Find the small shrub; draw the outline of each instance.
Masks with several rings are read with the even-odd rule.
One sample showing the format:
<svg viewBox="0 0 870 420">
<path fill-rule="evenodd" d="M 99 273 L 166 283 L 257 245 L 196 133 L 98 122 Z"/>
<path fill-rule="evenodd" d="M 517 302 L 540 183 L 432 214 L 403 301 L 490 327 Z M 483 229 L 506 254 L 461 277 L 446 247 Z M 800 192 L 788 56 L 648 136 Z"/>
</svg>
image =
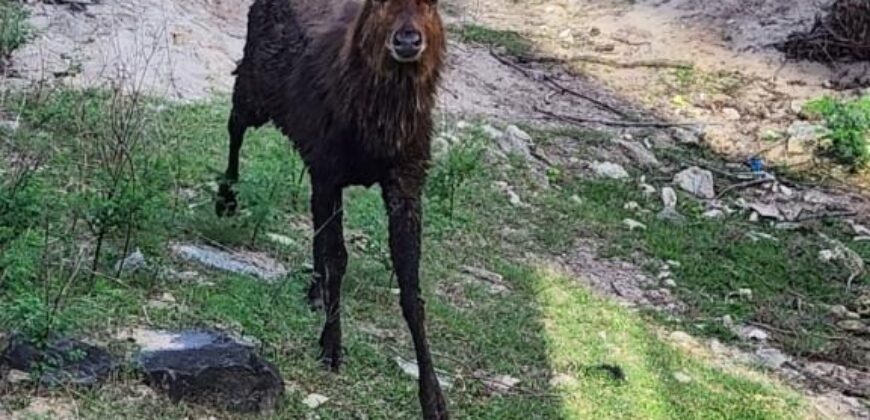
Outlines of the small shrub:
<svg viewBox="0 0 870 420">
<path fill-rule="evenodd" d="M 26 43 L 30 36 L 31 30 L 28 24 L 26 23 L 27 13 L 17 1 L 5 0 L 0 0 L 0 60 L 6 57 L 23 44 Z"/>
<path fill-rule="evenodd" d="M 443 209 L 449 217 L 453 217 L 458 193 L 461 188 L 473 175 L 475 171 L 479 169 L 484 150 L 480 143 L 478 134 L 452 147 L 439 159 L 431 175 L 428 185 L 428 196 L 432 199 Z"/>
<path fill-rule="evenodd" d="M 807 111 L 823 119 L 829 131 L 825 138 L 831 143 L 826 145 L 825 150 L 834 160 L 855 170 L 865 167 L 870 163 L 870 124 L 870 95 L 860 99 L 845 101 L 827 97 L 811 102 L 807 106 Z"/>
</svg>

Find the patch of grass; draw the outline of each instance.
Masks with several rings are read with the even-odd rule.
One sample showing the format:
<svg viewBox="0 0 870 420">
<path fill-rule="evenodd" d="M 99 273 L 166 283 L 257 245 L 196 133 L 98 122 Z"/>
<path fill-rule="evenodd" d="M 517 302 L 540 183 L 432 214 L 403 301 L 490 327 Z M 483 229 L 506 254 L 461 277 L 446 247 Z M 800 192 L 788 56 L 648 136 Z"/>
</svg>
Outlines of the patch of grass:
<svg viewBox="0 0 870 420">
<path fill-rule="evenodd" d="M 451 31 L 459 37 L 463 42 L 476 44 L 503 49 L 507 54 L 515 56 L 521 56 L 526 55 L 532 50 L 532 46 L 531 42 L 518 33 L 510 30 L 497 30 L 474 24 L 468 24 L 451 28 Z"/>
<path fill-rule="evenodd" d="M 830 142 L 826 147 L 826 151 L 834 160 L 855 170 L 863 168 L 870 164 L 870 95 L 858 99 L 850 100 L 841 100 L 829 97 L 820 98 L 807 104 L 806 110 L 824 120 L 828 130 L 825 138 Z"/>
<path fill-rule="evenodd" d="M 4 59 L 16 49 L 27 42 L 31 34 L 31 27 L 25 22 L 28 16 L 27 12 L 22 6 L 20 2 L 13 0 L 0 0 L 0 59 Z"/>
<path fill-rule="evenodd" d="M 544 217 L 535 232 L 538 242 L 547 245 L 552 252 L 565 252 L 577 236 L 599 238 L 604 245 L 603 256 L 633 259 L 642 256 L 637 262 L 643 264 L 648 257 L 656 261 L 678 261 L 679 267 L 671 269 L 678 287 L 673 291 L 689 308 L 685 326 L 697 333 L 725 338 L 733 337 L 719 320 L 727 314 L 736 322 L 754 322 L 769 326 L 774 337 L 793 353 L 860 365 L 860 360 L 840 354 L 840 342 L 825 339 L 840 334 L 833 325 L 827 309 L 832 305 L 848 304 L 857 298 L 862 285 L 870 284 L 870 275 L 857 280 L 852 291 L 846 289 L 845 281 L 851 273 L 841 264 L 819 262 L 818 253 L 827 246 L 813 231 L 819 231 L 848 240 L 847 231 L 837 223 L 815 225 L 809 233 L 777 230 L 769 226 L 744 222 L 745 215 L 736 215 L 723 220 L 709 220 L 701 216 L 703 209 L 691 200 L 682 200 L 680 211 L 688 220 L 682 226 L 660 220 L 655 216 L 662 206 L 657 196 L 647 198 L 634 186 L 616 181 L 570 181 L 563 185 L 562 195 L 544 197 L 537 207 L 550 210 L 540 213 Z M 627 218 L 638 220 L 648 227 L 644 230 L 629 231 L 622 221 Z M 637 202 L 646 212 L 636 212 L 622 208 L 629 201 Z M 852 247 L 866 259 L 870 258 L 867 247 Z M 753 238 L 752 233 L 770 234 L 774 239 Z M 738 296 L 739 289 L 751 290 L 752 296 Z M 661 266 L 651 267 L 651 276 L 658 275 Z M 571 195 L 581 197 L 581 204 L 570 200 Z"/>
<path fill-rule="evenodd" d="M 97 174 L 113 142 L 111 97 L 103 93 L 63 91 L 46 98 L 28 100 L 25 109 L 3 104 L 23 116 L 21 130 L 2 145 L 2 156 L 39 156 L 33 170 L 23 170 L 20 159 L 0 161 L 2 172 L 26 175 L 0 177 L 0 196 L 13 212 L 0 214 L 0 330 L 45 335 L 46 330 L 95 337 L 122 354 L 127 347 L 114 336 L 116 330 L 145 324 L 160 328 L 219 327 L 260 339 L 263 353 L 292 383 L 274 418 L 300 418 L 313 414 L 300 401 L 314 391 L 332 399 L 316 412 L 322 418 L 418 418 L 417 382 L 403 374 L 392 359 L 397 356 L 413 359 L 413 349 L 393 289 L 387 243 L 385 211 L 377 188 L 346 191 L 347 232 L 359 232 L 363 245 L 350 241 L 351 257 L 343 289 L 346 364 L 339 376 L 324 371 L 316 360 L 318 335 L 324 316 L 309 311 L 304 301 L 311 232 L 291 227 L 307 216 L 307 183 L 298 181 L 299 161 L 281 134 L 269 126 L 249 133 L 242 153 L 241 214 L 236 220 L 216 219 L 212 205 L 213 184 L 226 160 L 228 100 L 177 106 L 144 99 L 135 109 L 141 116 L 142 147 L 121 167 L 131 181 L 146 188 L 159 205 L 134 204 L 139 221 L 128 236 L 125 229 L 109 229 L 104 236 L 105 256 L 93 271 L 81 263 L 92 254 L 98 236 L 86 215 L 104 207 L 78 197 L 108 187 Z M 422 274 L 429 335 L 437 366 L 455 379 L 447 395 L 454 418 L 672 418 L 678 415 L 707 418 L 794 418 L 804 412 L 797 395 L 769 381 L 710 367 L 703 361 L 671 347 L 649 331 L 648 319 L 594 297 L 573 282 L 512 258 L 529 250 L 554 250 L 568 245 L 571 234 L 617 232 L 621 212 L 612 208 L 632 191 L 626 185 L 593 183 L 561 186 L 536 198 L 519 191 L 528 202 L 550 204 L 536 209 L 513 207 L 492 183 L 498 180 L 523 181 L 521 173 L 504 174 L 478 156 L 473 131 L 460 133 L 459 146 L 436 163 L 434 181 L 425 200 L 425 229 Z M 210 284 L 170 280 L 159 269 L 193 269 L 167 254 L 168 241 L 204 241 L 271 254 L 291 268 L 291 275 L 274 283 L 259 282 L 247 277 L 198 269 Z M 132 379 L 122 378 L 108 386 L 76 393 L 76 405 L 83 418 L 202 418 L 202 407 L 168 404 L 163 397 L 136 396 Z M 457 275 L 461 265 L 473 265 L 503 274 L 510 291 L 494 295 L 486 283 Z M 112 265 L 131 247 L 141 248 L 153 270 L 116 276 Z M 514 391 L 503 395 L 489 390 L 476 374 L 510 375 L 523 381 Z M 618 365 L 626 374 L 626 382 L 614 381 L 586 368 L 603 363 Z M 264 239 L 250 240 L 257 232 L 286 234 L 294 243 L 278 246 Z M 0 401 L 21 406 L 29 391 L 19 390 L 0 396 Z M 565 194 L 582 194 L 586 207 L 573 208 Z M 174 303 L 153 306 L 154 297 L 171 294 Z M 691 383 L 677 383 L 673 376 L 678 370 L 692 377 Z M 559 386 L 550 385 L 560 373 L 575 380 Z M 636 237 L 618 237 L 626 247 L 638 244 Z M 538 235 L 542 244 L 532 244 L 524 231 Z M 51 139 L 50 148 L 32 138 Z"/>
</svg>

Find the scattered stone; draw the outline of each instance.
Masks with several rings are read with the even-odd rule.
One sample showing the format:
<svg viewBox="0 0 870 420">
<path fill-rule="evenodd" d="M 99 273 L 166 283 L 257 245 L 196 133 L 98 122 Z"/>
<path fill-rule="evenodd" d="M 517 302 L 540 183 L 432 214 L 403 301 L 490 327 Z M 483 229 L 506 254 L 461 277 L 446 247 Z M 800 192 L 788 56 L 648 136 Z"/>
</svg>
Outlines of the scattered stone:
<svg viewBox="0 0 870 420">
<path fill-rule="evenodd" d="M 790 222 L 782 222 L 775 225 L 774 224 L 774 228 L 778 230 L 789 231 L 793 231 L 801 229 L 802 225 L 800 223 Z"/>
<path fill-rule="evenodd" d="M 409 361 L 397 356 L 394 360 L 404 373 L 416 379 L 419 379 L 419 368 L 416 361 Z M 452 387 L 452 380 L 444 374 L 436 373 L 438 381 L 442 388 L 449 389 Z"/>
<path fill-rule="evenodd" d="M 623 207 L 623 209 L 629 211 L 635 211 L 639 209 L 640 207 L 639 203 L 638 203 L 634 201 L 628 201 Z"/>
<path fill-rule="evenodd" d="M 731 328 L 734 326 L 734 322 L 732 317 L 731 316 L 726 314 L 727 315 L 722 316 L 721 321 L 723 325 L 727 328 Z"/>
<path fill-rule="evenodd" d="M 656 215 L 659 220 L 680 224 L 687 222 L 687 218 L 678 212 L 675 208 L 671 207 L 666 207 Z"/>
<path fill-rule="evenodd" d="M 532 139 L 530 135 L 514 125 L 508 126 L 503 135 L 498 138 L 497 143 L 498 147 L 506 154 L 519 156 L 528 161 L 534 160 L 530 150 L 530 146 L 532 143 Z"/>
<path fill-rule="evenodd" d="M 147 269 L 147 263 L 145 257 L 139 249 L 136 249 L 135 251 L 119 262 L 115 266 L 115 272 L 119 272 L 127 274 L 133 273 L 137 271 Z"/>
<path fill-rule="evenodd" d="M 870 293 L 864 293 L 855 300 L 853 306 L 856 312 L 862 317 L 870 317 Z"/>
<path fill-rule="evenodd" d="M 9 384 L 18 385 L 16 384 L 29 383 L 32 379 L 31 375 L 27 372 L 15 369 L 11 369 L 6 375 L 6 380 Z"/>
<path fill-rule="evenodd" d="M 654 153 L 638 143 L 619 139 L 615 141 L 625 149 L 632 158 L 642 166 L 654 168 L 662 166 L 660 162 L 656 157 Z"/>
<path fill-rule="evenodd" d="M 750 326 L 742 326 L 738 331 L 738 336 L 745 340 L 752 341 L 759 341 L 759 342 L 768 340 L 769 334 L 765 331 L 759 328 Z"/>
<path fill-rule="evenodd" d="M 519 196 L 516 192 L 512 190 L 505 191 L 508 196 L 508 200 L 511 205 L 516 207 L 520 207 L 524 204 Z"/>
<path fill-rule="evenodd" d="M 855 234 L 861 236 L 870 236 L 870 228 L 868 228 L 855 222 L 851 220 L 847 222 L 851 225 Z"/>
<path fill-rule="evenodd" d="M 329 398 L 323 395 L 315 393 L 311 393 L 301 402 L 309 408 L 313 410 L 318 408 L 322 405 L 329 401 Z"/>
<path fill-rule="evenodd" d="M 13 369 L 25 372 L 32 372 L 40 365 L 47 367 L 38 379 L 39 383 L 47 387 L 93 386 L 103 382 L 115 372 L 117 364 L 113 357 L 105 349 L 72 339 L 59 339 L 48 342 L 44 349 L 40 349 L 22 336 L 14 336 L 0 358 L 0 365 Z"/>
<path fill-rule="evenodd" d="M 711 199 L 715 198 L 714 179 L 711 172 L 697 167 L 692 167 L 679 173 L 675 176 L 674 181 L 680 188 L 700 198 Z"/>
<path fill-rule="evenodd" d="M 488 124 L 484 124 L 481 128 L 484 134 L 492 140 L 496 141 L 500 139 L 504 134 L 503 132 L 492 126 Z"/>
<path fill-rule="evenodd" d="M 818 255 L 819 260 L 825 262 L 829 262 L 837 258 L 837 254 L 834 250 L 826 249 L 827 250 L 823 250 L 819 251 L 819 257 Z"/>
<path fill-rule="evenodd" d="M 767 368 L 773 370 L 778 369 L 790 361 L 790 358 L 779 350 L 774 348 L 760 348 L 755 353 L 756 359 L 758 363 Z"/>
<path fill-rule="evenodd" d="M 225 334 L 209 331 L 187 331 L 175 332 L 142 330 L 135 338 L 141 349 L 136 358 L 136 366 L 144 374 L 149 385 L 156 390 L 167 394 L 173 402 L 184 401 L 241 412 L 255 412 L 273 409 L 284 389 L 284 382 L 276 368 L 253 353 L 253 346 L 235 339 Z"/>
<path fill-rule="evenodd" d="M 753 223 L 757 223 L 760 219 L 760 217 L 758 213 L 757 212 L 753 212 L 750 214 L 749 221 Z"/>
<path fill-rule="evenodd" d="M 674 378 L 678 383 L 685 384 L 692 382 L 693 378 L 684 372 L 679 371 L 672 374 Z"/>
<path fill-rule="evenodd" d="M 751 231 L 746 233 L 746 237 L 754 242 L 758 242 L 762 240 L 766 240 L 774 242 L 779 242 L 779 239 L 772 235 L 762 232 L 755 231 Z"/>
<path fill-rule="evenodd" d="M 677 287 L 677 283 L 673 279 L 669 278 L 663 281 L 663 283 L 666 287 L 671 288 L 675 288 Z"/>
<path fill-rule="evenodd" d="M 672 130 L 672 135 L 674 139 L 678 142 L 682 144 L 691 145 L 697 145 L 701 143 L 701 136 L 692 131 L 692 130 L 680 128 L 676 128 Z"/>
<path fill-rule="evenodd" d="M 870 241 L 870 236 L 857 236 L 853 238 L 853 241 L 858 242 L 863 242 Z"/>
<path fill-rule="evenodd" d="M 284 235 L 279 234 L 275 233 L 267 233 L 266 238 L 274 243 L 282 246 L 289 247 L 295 245 L 295 241 L 291 238 Z"/>
<path fill-rule="evenodd" d="M 811 189 L 804 192 L 803 196 L 803 200 L 808 203 L 812 204 L 825 205 L 835 205 L 839 202 L 838 198 L 831 195 L 815 189 Z"/>
<path fill-rule="evenodd" d="M 279 262 L 263 254 L 245 251 L 227 251 L 206 245 L 182 244 L 171 244 L 171 252 L 181 259 L 198 263 L 205 266 L 238 274 L 250 275 L 264 280 L 271 281 L 286 275 L 287 269 Z"/>
<path fill-rule="evenodd" d="M 642 191 L 645 196 L 650 196 L 655 194 L 657 190 L 656 189 L 656 188 L 651 185 L 645 183 L 641 183 L 640 186 Z"/>
<path fill-rule="evenodd" d="M 722 210 L 718 209 L 710 209 L 712 210 L 705 211 L 702 216 L 709 219 L 717 219 L 722 218 L 726 215 L 725 214 Z"/>
<path fill-rule="evenodd" d="M 846 320 L 843 320 L 837 323 L 837 327 L 845 331 L 854 332 L 863 332 L 868 328 L 863 321 L 859 320 L 850 319 Z"/>
<path fill-rule="evenodd" d="M 725 108 L 723 109 L 722 110 L 723 116 L 726 120 L 733 121 L 737 121 L 741 119 L 741 115 L 738 110 L 737 110 L 733 108 Z"/>
<path fill-rule="evenodd" d="M 478 280 L 482 281 L 486 283 L 491 293 L 495 294 L 507 292 L 509 288 L 507 283 L 502 275 L 480 268 L 469 266 L 462 266 L 462 271 Z"/>
<path fill-rule="evenodd" d="M 682 263 L 678 261 L 674 260 L 668 260 L 664 263 L 668 266 L 674 268 L 678 268 L 682 267 Z"/>
<path fill-rule="evenodd" d="M 570 197 L 570 200 L 576 204 L 581 205 L 585 202 L 583 200 L 579 195 L 575 194 Z"/>
<path fill-rule="evenodd" d="M 846 318 L 848 313 L 849 313 L 848 309 L 843 305 L 833 305 L 829 310 L 829 311 L 834 317 L 841 318 Z"/>
<path fill-rule="evenodd" d="M 629 177 L 628 172 L 621 165 L 611 162 L 596 162 L 592 164 L 592 168 L 596 175 L 600 177 L 614 179 L 625 179 Z"/>
<path fill-rule="evenodd" d="M 623 220 L 623 224 L 627 226 L 628 227 L 630 231 L 639 230 L 646 230 L 648 227 L 644 224 L 638 221 L 632 219 L 628 219 L 628 218 Z"/>
<path fill-rule="evenodd" d="M 669 187 L 663 187 L 662 190 L 662 200 L 665 207 L 676 208 L 678 200 L 677 195 L 673 188 Z"/>
<path fill-rule="evenodd" d="M 780 221 L 784 219 L 779 209 L 776 205 L 772 204 L 756 203 L 749 203 L 748 208 L 754 211 L 761 217 L 770 219 L 774 219 Z"/>
<path fill-rule="evenodd" d="M 482 381 L 485 386 L 491 391 L 497 393 L 506 393 L 510 391 L 522 381 L 509 375 L 488 376 L 484 371 L 477 371 L 473 373 L 475 378 Z"/>
<path fill-rule="evenodd" d="M 148 305 L 149 307 L 157 309 L 164 309 L 169 308 L 176 305 L 177 302 L 174 296 L 171 293 L 165 292 L 155 299 L 149 300 Z"/>
<path fill-rule="evenodd" d="M 753 293 L 751 289 L 747 288 L 742 288 L 738 289 L 737 294 L 739 297 L 744 298 L 748 300 L 751 300 L 753 296 Z"/>
</svg>

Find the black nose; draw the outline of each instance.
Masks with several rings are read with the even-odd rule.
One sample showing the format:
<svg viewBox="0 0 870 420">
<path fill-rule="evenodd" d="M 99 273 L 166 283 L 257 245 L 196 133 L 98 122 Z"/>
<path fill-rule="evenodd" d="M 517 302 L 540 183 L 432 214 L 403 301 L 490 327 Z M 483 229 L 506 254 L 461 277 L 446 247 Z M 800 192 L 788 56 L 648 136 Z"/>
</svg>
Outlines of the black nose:
<svg viewBox="0 0 870 420">
<path fill-rule="evenodd" d="M 417 53 L 422 45 L 422 34 L 416 29 L 408 27 L 405 27 L 395 32 L 393 36 L 393 46 L 398 52 L 405 53 Z"/>
</svg>

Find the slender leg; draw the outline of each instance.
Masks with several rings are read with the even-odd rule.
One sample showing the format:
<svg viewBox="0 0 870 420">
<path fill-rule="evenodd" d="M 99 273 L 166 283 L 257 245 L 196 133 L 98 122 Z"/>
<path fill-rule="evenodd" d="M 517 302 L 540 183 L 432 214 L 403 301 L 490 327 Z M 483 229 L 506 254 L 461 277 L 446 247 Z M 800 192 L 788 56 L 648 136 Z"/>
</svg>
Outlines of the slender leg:
<svg viewBox="0 0 870 420">
<path fill-rule="evenodd" d="M 419 381 L 419 396 L 424 419 L 447 419 L 448 415 L 445 402 L 434 368 L 425 332 L 424 300 L 420 298 L 419 277 L 419 263 L 421 251 L 421 195 L 422 181 L 397 180 L 383 186 L 385 204 L 389 217 L 389 227 L 391 256 L 400 286 L 400 300 L 402 311 L 410 330 L 413 340 L 420 374 Z"/>
<path fill-rule="evenodd" d="M 341 319 L 341 284 L 346 268 L 348 258 L 344 242 L 343 231 L 342 189 L 313 179 L 312 186 L 312 209 L 314 220 L 314 254 L 315 278 L 309 291 L 309 299 L 322 299 L 322 303 L 326 310 L 326 321 L 320 339 L 322 363 L 335 372 L 340 368 L 342 354 Z"/>
<path fill-rule="evenodd" d="M 248 126 L 238 112 L 234 108 L 229 119 L 228 126 L 230 141 L 229 149 L 228 164 L 224 177 L 219 186 L 218 196 L 215 205 L 215 211 L 218 216 L 231 216 L 235 215 L 237 208 L 237 201 L 235 193 L 232 189 L 233 184 L 237 183 L 239 176 L 239 155 Z"/>
</svg>

